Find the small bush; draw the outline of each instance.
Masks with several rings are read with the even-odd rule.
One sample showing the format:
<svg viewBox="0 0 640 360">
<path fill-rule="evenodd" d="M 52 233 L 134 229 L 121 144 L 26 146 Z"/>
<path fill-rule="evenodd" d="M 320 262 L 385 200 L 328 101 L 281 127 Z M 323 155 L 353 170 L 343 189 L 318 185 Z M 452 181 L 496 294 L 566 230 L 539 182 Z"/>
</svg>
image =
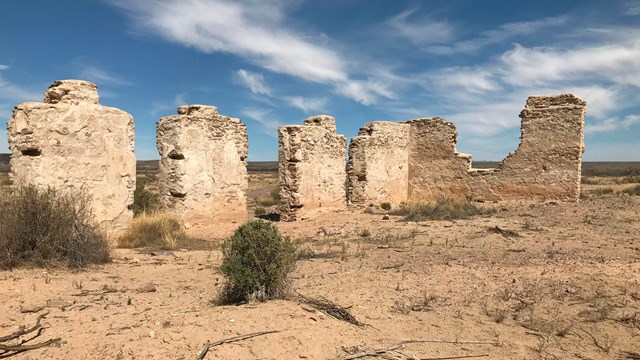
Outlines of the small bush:
<svg viewBox="0 0 640 360">
<path fill-rule="evenodd" d="M 399 209 L 392 212 L 393 215 L 399 215 L 404 216 L 406 221 L 439 220 L 447 220 L 468 218 L 472 216 L 484 214 L 490 212 L 475 205 L 466 199 L 459 199 L 442 197 L 431 203 L 417 203 L 403 204 Z"/>
<path fill-rule="evenodd" d="M 262 300 L 287 297 L 289 287 L 289 275 L 294 269 L 297 256 L 295 247 L 289 238 L 281 236 L 276 226 L 268 222 L 257 220 L 241 225 L 231 237 L 226 240 L 223 245 L 223 258 L 221 270 L 228 280 L 220 295 L 220 302 L 224 304 L 231 304 L 245 302 L 255 299 Z"/>
<path fill-rule="evenodd" d="M 182 224 L 175 218 L 169 214 L 161 213 L 147 213 L 145 212 L 134 218 L 128 229 L 118 240 L 118 246 L 122 248 L 153 248 L 169 250 L 179 248 L 183 242 L 187 240 Z"/>
<path fill-rule="evenodd" d="M 624 189 L 619 193 L 625 193 L 631 195 L 640 196 L 640 185 L 637 185 L 632 187 Z"/>
<path fill-rule="evenodd" d="M 259 206 L 254 209 L 254 215 L 257 217 L 259 217 L 267 214 L 266 208 Z"/>
<path fill-rule="evenodd" d="M 591 193 L 598 196 L 605 195 L 613 194 L 614 192 L 615 191 L 611 188 L 605 187 L 601 188 L 597 188 L 593 190 L 592 191 Z"/>
<path fill-rule="evenodd" d="M 30 185 L 17 188 L 12 192 L 5 190 L 0 193 L 0 208 L 2 212 L 0 219 L 0 268 L 7 269 L 22 265 L 41 266 L 58 263 L 63 263 L 71 267 L 82 267 L 93 264 L 110 262 L 109 244 L 104 235 L 92 221 L 89 197 L 81 192 L 63 193 L 52 188 L 43 189 Z"/>
<path fill-rule="evenodd" d="M 134 192 L 134 202 L 132 208 L 135 217 L 143 213 L 148 212 L 152 212 L 157 211 L 160 207 L 159 198 L 158 194 L 152 192 L 146 189 L 146 185 L 148 184 L 148 180 L 138 177 L 136 184 L 136 188 Z"/>
<path fill-rule="evenodd" d="M 390 203 L 388 202 L 384 202 L 380 204 L 380 207 L 384 210 L 388 211 L 391 210 L 392 207 Z"/>
</svg>

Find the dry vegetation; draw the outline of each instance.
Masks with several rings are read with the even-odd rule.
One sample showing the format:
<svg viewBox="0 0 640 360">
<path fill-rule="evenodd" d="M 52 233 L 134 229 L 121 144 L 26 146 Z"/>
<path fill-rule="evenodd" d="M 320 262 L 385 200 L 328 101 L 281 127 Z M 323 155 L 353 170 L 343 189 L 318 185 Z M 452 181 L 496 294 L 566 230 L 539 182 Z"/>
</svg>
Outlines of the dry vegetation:
<svg viewBox="0 0 640 360">
<path fill-rule="evenodd" d="M 276 223 L 281 234 L 291 237 L 297 249 L 297 263 L 291 277 L 294 295 L 287 299 L 220 307 L 216 301 L 227 285 L 222 269 L 224 249 L 182 250 L 151 252 L 132 249 L 113 249 L 113 263 L 79 272 L 56 268 L 43 270 L 23 269 L 0 273 L 0 300 L 8 316 L 0 321 L 0 335 L 13 333 L 17 324 L 33 324 L 39 313 L 51 312 L 43 322 L 43 340 L 62 338 L 57 344 L 27 352 L 31 358 L 167 358 L 190 359 L 201 353 L 207 358 L 244 359 L 370 359 L 379 358 L 408 359 L 484 358 L 494 359 L 640 359 L 640 196 L 632 196 L 638 187 L 626 174 L 617 177 L 587 176 L 581 203 L 536 203 L 516 202 L 473 204 L 475 211 L 458 219 L 449 215 L 435 221 L 382 209 L 382 203 L 367 209 L 325 214 L 299 223 Z M 250 173 L 250 199 L 268 198 L 277 185 L 277 175 Z M 223 239 L 211 240 L 219 246 Z"/>
</svg>

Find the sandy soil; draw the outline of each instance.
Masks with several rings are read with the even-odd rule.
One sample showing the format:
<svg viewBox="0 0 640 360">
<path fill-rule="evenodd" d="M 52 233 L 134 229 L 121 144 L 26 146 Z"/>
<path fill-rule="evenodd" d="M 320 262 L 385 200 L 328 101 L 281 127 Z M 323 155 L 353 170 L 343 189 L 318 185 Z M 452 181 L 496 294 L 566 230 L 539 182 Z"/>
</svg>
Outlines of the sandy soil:
<svg viewBox="0 0 640 360">
<path fill-rule="evenodd" d="M 215 306 L 212 302 L 225 279 L 218 270 L 221 260 L 220 251 L 177 251 L 152 255 L 137 251 L 115 249 L 113 263 L 76 272 L 64 269 L 22 269 L 0 272 L 0 337 L 16 330 L 18 325 L 32 325 L 39 313 L 50 312 L 43 322 L 46 329 L 37 340 L 62 337 L 61 345 L 29 351 L 15 357 L 23 359 L 193 359 L 207 342 L 259 331 L 276 330 L 280 332 L 211 348 L 206 359 L 343 359 L 350 353 L 388 346 L 406 339 L 452 342 L 427 342 L 408 344 L 392 354 L 394 359 L 486 356 L 481 359 L 634 359 L 633 353 L 640 353 L 640 197 L 625 196 L 590 197 L 580 203 L 508 204 L 485 204 L 498 212 L 466 220 L 446 221 L 404 222 L 398 217 L 382 220 L 382 213 L 370 214 L 358 211 L 323 214 L 303 222 L 278 224 L 282 232 L 293 237 L 306 258 L 299 260 L 294 276 L 294 290 L 308 297 L 322 296 L 346 307 L 366 326 L 359 327 L 311 310 L 296 300 L 282 300 L 236 306 Z M 23 313 L 33 307 L 45 307 L 37 313 Z"/>
</svg>

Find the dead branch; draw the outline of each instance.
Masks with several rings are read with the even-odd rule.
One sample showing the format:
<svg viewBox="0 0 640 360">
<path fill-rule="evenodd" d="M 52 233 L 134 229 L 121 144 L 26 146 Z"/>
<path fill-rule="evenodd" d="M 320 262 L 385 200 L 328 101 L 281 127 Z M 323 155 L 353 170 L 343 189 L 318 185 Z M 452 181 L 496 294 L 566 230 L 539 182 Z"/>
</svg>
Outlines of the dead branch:
<svg viewBox="0 0 640 360">
<path fill-rule="evenodd" d="M 280 332 L 280 330 L 269 330 L 267 331 L 257 332 L 238 336 L 224 339 L 211 343 L 207 343 L 203 349 L 197 354 L 196 360 L 202 360 L 206 355 L 211 348 L 220 345 L 227 343 L 231 343 L 244 340 L 251 338 L 268 334 Z"/>
<path fill-rule="evenodd" d="M 506 229 L 503 229 L 497 226 L 493 226 L 495 227 L 490 227 L 486 230 L 492 233 L 496 233 L 501 235 L 505 237 L 505 238 L 514 237 L 521 237 L 521 235 L 515 231 Z"/>
<path fill-rule="evenodd" d="M 35 325 L 29 328 L 21 327 L 21 329 L 9 335 L 0 337 L 0 358 L 5 358 L 27 351 L 49 346 L 60 342 L 62 338 L 55 338 L 40 343 L 32 344 L 25 344 L 35 339 L 41 335 L 44 329 L 41 324 L 41 320 L 49 314 L 49 311 L 38 316 Z M 30 338 L 24 339 L 17 344 L 12 345 L 2 344 L 8 341 L 16 340 L 23 336 L 33 333 L 33 332 L 37 330 L 36 334 Z"/>
<path fill-rule="evenodd" d="M 352 306 L 345 307 L 338 305 L 323 297 L 313 298 L 308 298 L 298 293 L 300 301 L 326 314 L 339 320 L 345 321 L 355 325 L 361 327 L 367 326 L 368 325 L 359 321 L 350 313 L 349 308 Z"/>
<path fill-rule="evenodd" d="M 501 344 L 497 341 L 470 340 L 466 341 L 454 340 L 422 340 L 412 339 L 402 341 L 382 349 L 375 349 L 352 354 L 345 357 L 344 360 L 350 360 L 368 357 L 373 357 L 384 356 L 388 353 L 396 351 L 407 344 L 418 343 L 437 343 L 460 344 L 466 344 L 477 345 L 486 344 L 496 346 Z M 490 356 L 487 354 L 482 354 L 480 355 L 465 355 L 446 357 L 424 358 L 420 358 L 420 360 L 439 360 L 452 359 L 475 358 Z"/>
</svg>

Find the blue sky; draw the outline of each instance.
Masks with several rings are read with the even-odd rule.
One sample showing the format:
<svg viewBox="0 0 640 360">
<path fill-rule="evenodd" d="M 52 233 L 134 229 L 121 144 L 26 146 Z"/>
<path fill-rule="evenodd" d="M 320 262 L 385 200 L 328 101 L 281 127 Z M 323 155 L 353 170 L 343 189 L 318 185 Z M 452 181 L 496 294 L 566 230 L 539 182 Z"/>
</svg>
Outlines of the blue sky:
<svg viewBox="0 0 640 360">
<path fill-rule="evenodd" d="M 310 115 L 324 113 L 336 117 L 338 132 L 351 137 L 367 122 L 378 120 L 404 120 L 418 117 L 439 116 L 453 122 L 459 130 L 458 151 L 474 154 L 474 160 L 500 160 L 519 145 L 519 113 L 528 96 L 572 92 L 588 101 L 585 160 L 640 161 L 640 0 L 600 1 L 523 1 L 281 0 L 1 0 L 0 5 L 0 118 L 7 121 L 14 105 L 24 101 L 42 101 L 43 92 L 54 80 L 76 78 L 98 83 L 102 105 L 120 108 L 134 115 L 136 129 L 136 154 L 139 159 L 156 159 L 155 123 L 160 117 L 175 114 L 178 104 L 209 104 L 217 106 L 221 114 L 242 118 L 249 131 L 249 161 L 277 160 L 276 127 L 286 124 L 299 124 Z M 0 128 L 0 152 L 8 152 L 5 125 Z"/>
</svg>

